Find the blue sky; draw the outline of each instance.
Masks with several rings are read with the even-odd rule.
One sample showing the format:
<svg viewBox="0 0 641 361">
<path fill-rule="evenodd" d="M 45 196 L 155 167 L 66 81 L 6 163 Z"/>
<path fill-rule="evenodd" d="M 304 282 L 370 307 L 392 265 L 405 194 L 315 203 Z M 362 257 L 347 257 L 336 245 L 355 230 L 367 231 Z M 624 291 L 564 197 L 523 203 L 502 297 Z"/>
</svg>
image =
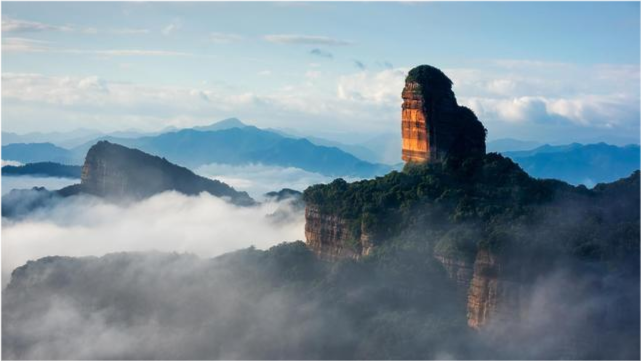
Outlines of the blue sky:
<svg viewBox="0 0 641 361">
<path fill-rule="evenodd" d="M 19 132 L 68 130 L 87 128 L 109 131 L 127 129 L 156 130 L 169 126 L 186 127 L 205 124 L 233 116 L 260 127 L 275 127 L 343 139 L 352 133 L 362 139 L 379 134 L 400 134 L 400 93 L 406 71 L 419 64 L 431 64 L 444 70 L 453 80 L 458 102 L 473 109 L 488 128 L 490 139 L 509 137 L 554 142 L 639 139 L 639 3 L 212 3 L 31 3 L 3 2 L 2 7 L 2 130 Z"/>
</svg>

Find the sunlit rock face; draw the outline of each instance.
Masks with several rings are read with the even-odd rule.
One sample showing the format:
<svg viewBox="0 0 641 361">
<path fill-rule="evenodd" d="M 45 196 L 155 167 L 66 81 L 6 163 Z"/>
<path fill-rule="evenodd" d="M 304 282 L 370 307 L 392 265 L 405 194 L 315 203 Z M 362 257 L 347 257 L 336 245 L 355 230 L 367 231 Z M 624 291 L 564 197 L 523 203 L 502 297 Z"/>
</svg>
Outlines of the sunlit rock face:
<svg viewBox="0 0 641 361">
<path fill-rule="evenodd" d="M 440 162 L 449 156 L 463 157 L 485 153 L 485 129 L 472 111 L 467 108 L 458 105 L 452 89 L 452 81 L 442 72 L 438 69 L 428 65 L 422 65 L 411 70 L 408 74 L 402 94 L 403 101 L 402 110 L 402 159 L 406 162 L 422 163 L 429 162 Z"/>
<path fill-rule="evenodd" d="M 351 230 L 347 222 L 339 216 L 331 214 L 325 214 L 315 205 L 308 204 L 305 211 L 305 234 L 308 247 L 321 259 L 333 261 L 343 259 L 358 259 L 369 254 L 372 248 L 369 235 L 364 232 L 355 232 Z"/>
<path fill-rule="evenodd" d="M 415 82 L 408 82 L 403 90 L 402 121 L 402 159 L 406 162 L 426 162 L 429 158 L 429 140 L 427 137 L 427 127 L 425 117 L 423 110 L 423 98 L 420 92 L 420 85 Z"/>
</svg>

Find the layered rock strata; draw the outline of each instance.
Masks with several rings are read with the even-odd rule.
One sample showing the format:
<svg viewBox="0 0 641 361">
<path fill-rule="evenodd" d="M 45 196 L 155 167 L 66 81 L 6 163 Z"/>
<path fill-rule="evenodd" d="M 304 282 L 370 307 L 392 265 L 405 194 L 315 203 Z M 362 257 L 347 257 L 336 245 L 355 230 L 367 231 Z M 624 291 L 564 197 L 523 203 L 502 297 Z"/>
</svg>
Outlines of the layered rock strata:
<svg viewBox="0 0 641 361">
<path fill-rule="evenodd" d="M 402 94 L 403 101 L 402 108 L 402 159 L 406 162 L 424 163 L 441 162 L 449 156 L 456 156 L 460 157 L 481 154 L 485 154 L 485 128 L 470 109 L 458 105 L 452 89 L 452 81 L 438 69 L 427 65 L 422 65 L 411 70 L 408 74 Z"/>
<path fill-rule="evenodd" d="M 369 234 L 362 232 L 355 232 L 351 230 L 348 222 L 340 217 L 332 214 L 323 214 L 318 207 L 308 204 L 305 210 L 305 234 L 308 247 L 320 258 L 326 260 L 333 261 L 341 259 L 359 259 L 369 254 L 372 249 L 372 245 Z"/>
<path fill-rule="evenodd" d="M 527 290 L 523 283 L 511 274 L 506 274 L 506 264 L 498 257 L 487 250 L 481 249 L 477 254 L 474 266 L 473 276 L 469 285 L 468 293 L 467 312 L 468 324 L 471 328 L 478 329 L 482 328 L 490 322 L 500 322 L 504 320 L 515 320 L 520 317 L 523 293 Z"/>
</svg>

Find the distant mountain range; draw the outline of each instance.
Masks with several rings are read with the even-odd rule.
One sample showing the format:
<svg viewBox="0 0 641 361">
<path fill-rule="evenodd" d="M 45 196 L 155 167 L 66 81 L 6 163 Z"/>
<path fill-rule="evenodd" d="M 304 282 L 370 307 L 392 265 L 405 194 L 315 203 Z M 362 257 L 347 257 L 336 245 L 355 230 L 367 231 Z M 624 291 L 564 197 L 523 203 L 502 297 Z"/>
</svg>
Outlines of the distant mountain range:
<svg viewBox="0 0 641 361">
<path fill-rule="evenodd" d="M 304 137 L 295 132 L 290 133 L 286 130 L 262 129 L 246 124 L 234 117 L 208 125 L 184 129 L 169 127 L 154 133 L 146 133 L 133 130 L 100 135 L 89 130 L 81 130 L 69 133 L 34 133 L 22 136 L 3 132 L 3 159 L 18 161 L 22 163 L 53 162 L 70 165 L 82 164 L 87 150 L 98 141 L 104 140 L 134 148 L 166 158 L 171 161 L 194 168 L 211 163 L 242 165 L 253 163 L 285 167 L 294 167 L 332 177 L 354 176 L 367 178 L 385 174 L 395 168 L 386 164 L 397 164 L 401 157 L 395 153 L 400 147 L 400 138 L 392 135 L 382 135 L 360 144 L 348 144 L 312 136 Z M 538 142 L 505 138 L 487 142 L 488 152 L 499 152 L 511 158 L 533 176 L 541 178 L 555 178 L 574 184 L 585 184 L 589 186 L 602 182 L 612 181 L 628 175 L 639 167 L 639 145 L 617 146 L 601 143 L 595 144 L 543 145 Z M 31 144 L 7 143 L 27 139 L 40 140 Z M 72 147 L 61 147 L 62 143 L 76 144 Z M 51 142 L 43 143 L 48 138 Z"/>
<path fill-rule="evenodd" d="M 65 164 L 81 164 L 88 149 L 98 141 L 103 140 L 142 150 L 149 153 L 164 157 L 173 162 L 186 165 L 193 168 L 212 163 L 239 165 L 255 163 L 285 167 L 296 167 L 304 170 L 329 176 L 346 176 L 369 177 L 385 174 L 391 170 L 390 166 L 366 162 L 336 147 L 318 145 L 306 139 L 289 137 L 270 131 L 246 125 L 236 119 L 230 119 L 208 126 L 163 133 L 158 135 L 129 138 L 106 136 L 98 138 L 69 149 L 56 146 L 50 143 L 10 144 L 3 147 L 3 159 L 14 160 L 26 163 L 49 161 Z"/>
<path fill-rule="evenodd" d="M 74 157 L 74 152 L 64 148 L 55 145 L 51 143 L 16 143 L 2 146 L 2 154 L 3 160 L 11 160 L 23 163 L 52 162 L 71 165 L 75 165 L 82 164 L 83 160 Z"/>
<path fill-rule="evenodd" d="M 496 152 L 501 153 L 510 151 L 514 151 L 531 150 L 544 144 L 536 141 L 525 141 L 516 139 L 508 138 L 503 138 L 487 142 L 487 152 Z"/>
<path fill-rule="evenodd" d="M 516 162 L 529 174 L 538 178 L 550 178 L 559 179 L 575 185 L 582 184 L 589 186 L 604 182 L 610 182 L 628 176 L 634 171 L 640 169 L 640 145 L 629 145 L 621 147 L 602 143 L 585 145 L 574 143 L 569 145 L 559 146 L 545 145 L 531 150 L 501 153 Z"/>
</svg>

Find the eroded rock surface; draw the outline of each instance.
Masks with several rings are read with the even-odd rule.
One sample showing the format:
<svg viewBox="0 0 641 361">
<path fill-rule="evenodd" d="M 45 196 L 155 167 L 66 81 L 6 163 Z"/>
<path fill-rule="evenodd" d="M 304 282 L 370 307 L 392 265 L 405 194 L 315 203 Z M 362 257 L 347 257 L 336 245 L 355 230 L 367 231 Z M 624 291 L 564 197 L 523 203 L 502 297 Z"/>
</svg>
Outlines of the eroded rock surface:
<svg viewBox="0 0 641 361">
<path fill-rule="evenodd" d="M 424 163 L 429 162 L 441 162 L 449 156 L 463 157 L 485 153 L 485 129 L 472 111 L 467 108 L 458 105 L 452 89 L 452 81 L 438 69 L 427 65 L 422 65 L 411 70 L 408 74 L 402 94 L 403 101 L 402 110 L 402 159 L 406 162 Z"/>
</svg>

